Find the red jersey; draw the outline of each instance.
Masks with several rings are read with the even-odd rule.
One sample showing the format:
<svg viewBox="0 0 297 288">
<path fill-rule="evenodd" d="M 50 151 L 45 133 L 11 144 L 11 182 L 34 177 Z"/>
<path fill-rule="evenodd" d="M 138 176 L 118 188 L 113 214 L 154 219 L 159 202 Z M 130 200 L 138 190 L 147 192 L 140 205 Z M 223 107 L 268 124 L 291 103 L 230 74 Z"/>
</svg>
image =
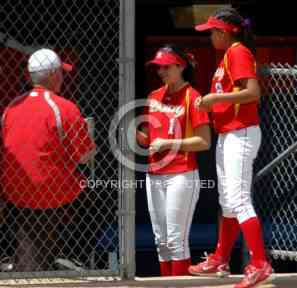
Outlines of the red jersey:
<svg viewBox="0 0 297 288">
<path fill-rule="evenodd" d="M 237 80 L 251 78 L 257 78 L 256 71 L 256 64 L 253 56 L 249 49 L 248 49 L 240 43 L 235 43 L 226 51 L 224 57 L 214 75 L 211 88 L 211 93 L 223 93 L 235 91 L 236 87 L 235 83 Z M 219 133 L 225 133 L 229 131 L 242 129 L 243 128 L 259 124 L 258 107 L 258 101 L 245 104 L 217 103 L 212 106 L 212 114 L 215 130 Z"/>
<path fill-rule="evenodd" d="M 151 143 L 157 138 L 170 139 L 179 139 L 189 137 L 189 130 L 209 123 L 208 113 L 202 112 L 197 112 L 194 106 L 195 99 L 201 95 L 189 85 L 187 85 L 173 94 L 168 94 L 167 89 L 163 87 L 151 93 L 149 97 L 148 128 L 148 132 L 149 142 Z M 179 173 L 193 170 L 197 168 L 196 153 L 194 152 L 174 151 L 165 151 L 161 153 L 155 153 L 149 156 L 149 173 L 158 174 L 168 174 Z"/>
<path fill-rule="evenodd" d="M 4 150 L 2 162 L 3 173 L 2 178 L 4 198 L 18 207 L 40 209 L 55 208 L 73 201 L 82 190 L 79 183 L 82 178 L 80 174 L 76 171 L 76 167 L 81 157 L 95 148 L 95 145 L 88 135 L 87 125 L 75 104 L 45 89 L 35 88 L 30 92 L 14 100 L 4 111 L 2 122 L 2 127 Z"/>
</svg>

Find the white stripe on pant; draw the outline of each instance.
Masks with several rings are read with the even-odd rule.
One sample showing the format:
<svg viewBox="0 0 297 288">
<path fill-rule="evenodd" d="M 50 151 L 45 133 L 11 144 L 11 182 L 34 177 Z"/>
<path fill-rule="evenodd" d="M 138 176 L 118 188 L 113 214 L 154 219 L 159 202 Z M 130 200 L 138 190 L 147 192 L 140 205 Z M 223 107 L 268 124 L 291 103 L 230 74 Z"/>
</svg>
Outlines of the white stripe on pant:
<svg viewBox="0 0 297 288">
<path fill-rule="evenodd" d="M 252 204 L 251 193 L 251 186 L 253 171 L 253 162 L 257 155 L 261 140 L 261 131 L 257 125 L 219 135 L 216 150 L 216 161 L 218 181 L 219 202 L 222 208 L 223 216 L 229 218 L 237 218 L 240 224 L 241 223 L 257 215 L 256 214 Z"/>
<path fill-rule="evenodd" d="M 193 215 L 199 196 L 199 175 L 197 170 L 187 172 L 178 174 L 159 175 L 147 174 L 146 185 L 148 205 L 156 244 L 159 257 L 159 261 L 181 260 L 190 258 L 189 241 L 189 234 Z"/>
</svg>

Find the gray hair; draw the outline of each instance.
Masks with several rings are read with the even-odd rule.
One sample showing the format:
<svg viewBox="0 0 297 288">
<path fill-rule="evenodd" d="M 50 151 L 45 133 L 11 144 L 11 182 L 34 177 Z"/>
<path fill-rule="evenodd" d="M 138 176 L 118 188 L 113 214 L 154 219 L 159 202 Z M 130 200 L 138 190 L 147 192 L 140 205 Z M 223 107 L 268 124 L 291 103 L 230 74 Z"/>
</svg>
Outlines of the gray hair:
<svg viewBox="0 0 297 288">
<path fill-rule="evenodd" d="M 33 84 L 34 85 L 40 85 L 47 86 L 49 76 L 57 71 L 58 70 L 40 70 L 42 71 L 28 72 L 30 73 L 30 77 Z"/>
</svg>

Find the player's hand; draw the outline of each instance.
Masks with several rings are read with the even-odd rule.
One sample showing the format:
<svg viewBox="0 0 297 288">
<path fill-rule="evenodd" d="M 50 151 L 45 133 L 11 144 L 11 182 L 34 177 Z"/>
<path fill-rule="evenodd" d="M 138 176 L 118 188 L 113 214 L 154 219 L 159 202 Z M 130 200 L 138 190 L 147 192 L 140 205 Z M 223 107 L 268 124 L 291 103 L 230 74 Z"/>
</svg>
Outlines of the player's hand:
<svg viewBox="0 0 297 288">
<path fill-rule="evenodd" d="M 149 144 L 149 139 L 147 133 L 144 132 L 139 130 L 136 130 L 136 139 L 138 144 L 144 148 L 148 148 Z"/>
<path fill-rule="evenodd" d="M 168 139 L 157 138 L 150 144 L 149 149 L 149 153 L 152 154 L 156 153 L 157 152 L 161 152 L 167 149 L 168 149 Z"/>
<path fill-rule="evenodd" d="M 216 95 L 214 94 L 208 94 L 203 97 L 198 97 L 195 102 L 195 108 L 200 111 L 204 111 L 208 112 L 211 111 L 211 108 L 214 103 L 215 105 L 216 99 Z"/>
</svg>

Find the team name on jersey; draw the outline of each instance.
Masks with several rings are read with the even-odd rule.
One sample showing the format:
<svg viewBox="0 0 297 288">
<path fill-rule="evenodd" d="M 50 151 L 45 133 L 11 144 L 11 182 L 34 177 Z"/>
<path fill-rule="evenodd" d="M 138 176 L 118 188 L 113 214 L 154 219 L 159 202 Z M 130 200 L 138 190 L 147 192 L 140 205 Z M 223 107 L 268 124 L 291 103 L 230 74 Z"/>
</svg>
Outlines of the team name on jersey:
<svg viewBox="0 0 297 288">
<path fill-rule="evenodd" d="M 153 99 L 149 101 L 149 111 L 152 112 L 172 113 L 174 113 L 176 117 L 178 117 L 184 114 L 185 110 L 185 109 L 183 106 L 169 105 L 164 104 L 156 100 Z"/>
<path fill-rule="evenodd" d="M 219 81 L 223 79 L 224 75 L 224 69 L 223 67 L 219 67 L 216 71 L 214 77 Z"/>
</svg>

